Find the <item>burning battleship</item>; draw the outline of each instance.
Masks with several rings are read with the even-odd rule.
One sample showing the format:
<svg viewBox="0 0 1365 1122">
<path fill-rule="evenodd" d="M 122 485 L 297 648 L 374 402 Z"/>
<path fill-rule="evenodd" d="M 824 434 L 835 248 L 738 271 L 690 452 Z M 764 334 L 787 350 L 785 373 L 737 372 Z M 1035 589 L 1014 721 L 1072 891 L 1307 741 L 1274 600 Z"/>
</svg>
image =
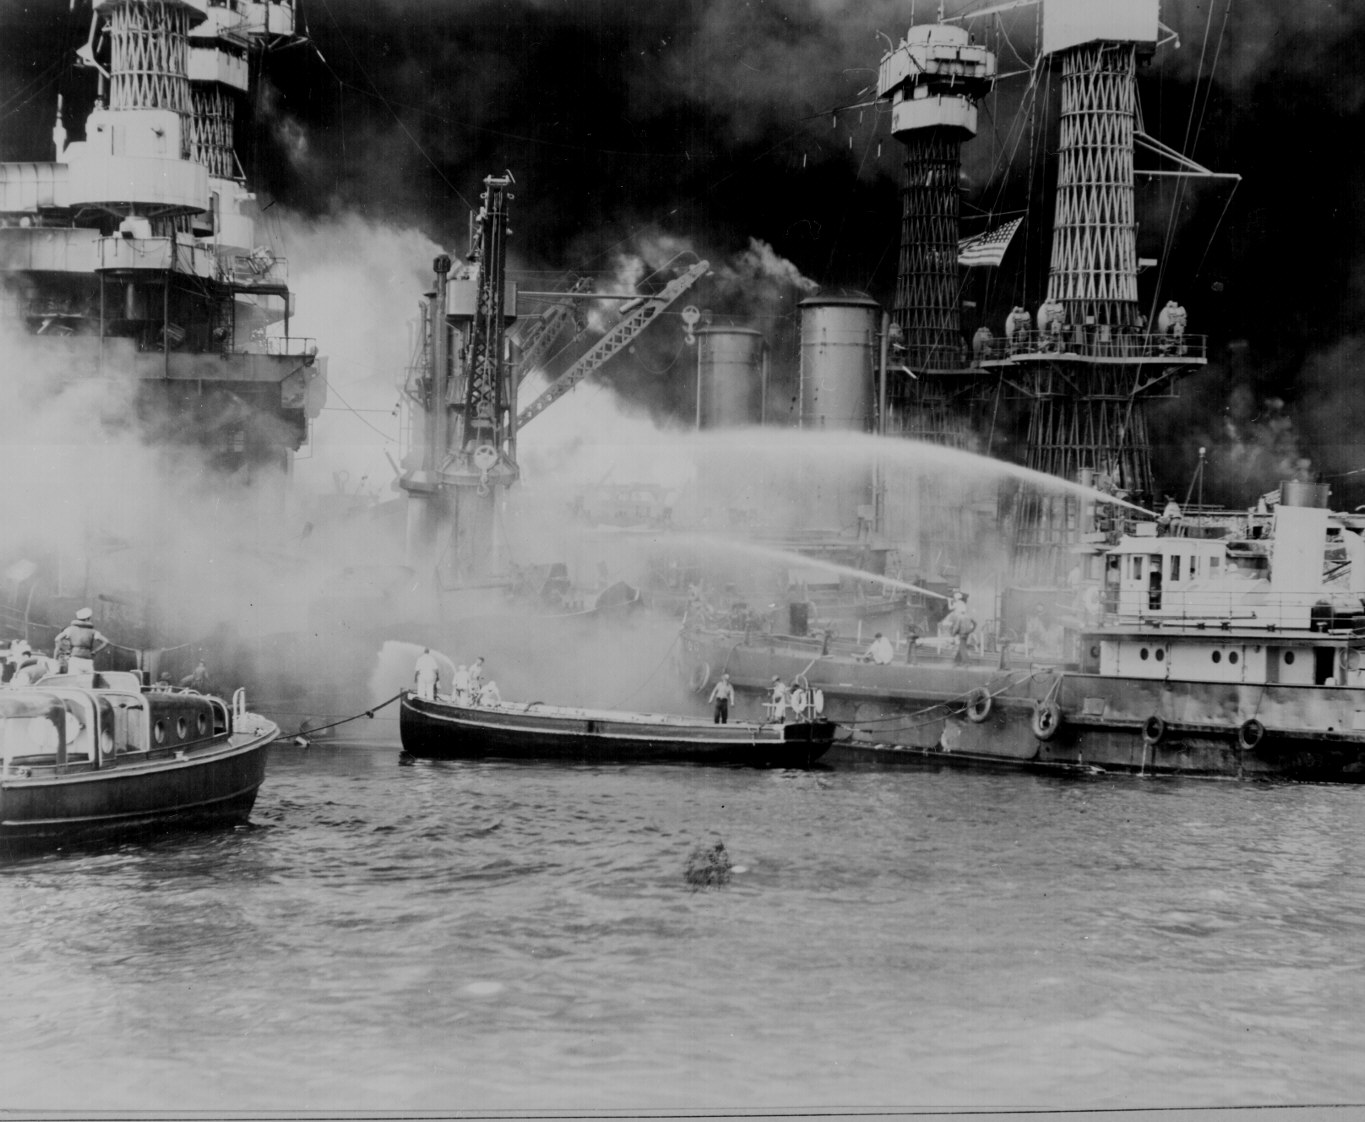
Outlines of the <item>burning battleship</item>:
<svg viewBox="0 0 1365 1122">
<path fill-rule="evenodd" d="M 1048 290 L 1033 316 L 1016 303 L 999 332 L 983 322 L 964 353 L 957 262 L 998 264 L 1019 221 L 965 240 L 957 232 L 958 146 L 975 132 L 976 102 L 994 80 L 994 58 L 964 27 L 944 21 L 915 26 L 881 61 L 878 94 L 891 103 L 893 131 L 908 149 L 900 280 L 895 315 L 912 379 L 890 394 L 882 373 L 876 429 L 961 445 L 979 424 L 981 408 L 1011 393 L 1026 403 L 1023 464 L 1084 485 L 1076 490 L 1022 486 L 1000 506 L 1010 558 L 1007 580 L 975 589 L 985 614 L 973 630 L 965 594 L 957 597 L 947 630 L 910 626 L 868 648 L 800 628 L 720 627 L 700 613 L 685 626 L 683 670 L 700 690 L 724 672 L 751 705 L 781 710 L 787 682 L 854 733 L 845 750 L 877 758 L 1050 769 L 1359 781 L 1365 773 L 1365 735 L 1357 718 L 1363 618 L 1359 518 L 1328 513 L 1326 487 L 1288 482 L 1257 515 L 1189 518 L 1171 501 L 1161 514 L 1136 519 L 1113 499 L 1155 500 L 1146 405 L 1207 362 L 1206 339 L 1186 332 L 1185 310 L 1168 293 L 1141 290 L 1134 199 L 1134 148 L 1173 154 L 1140 130 L 1135 72 L 1163 37 L 1156 4 L 1088 4 L 1044 0 L 1040 59 L 1061 73 L 1061 116 Z M 962 487 L 951 487 L 917 512 L 921 532 L 945 525 L 943 510 L 962 506 Z M 868 310 L 860 385 L 870 394 L 874 330 Z M 888 493 L 879 530 L 889 526 L 896 494 Z M 1184 160 L 1186 174 L 1211 174 Z"/>
<path fill-rule="evenodd" d="M 237 154 L 238 109 L 249 103 L 264 55 L 297 40 L 292 0 L 225 4 L 179 0 L 94 0 L 86 40 L 73 52 L 81 74 L 57 100 L 52 160 L 0 163 L 0 281 L 11 370 L 31 383 L 16 389 L 14 442 L 38 445 L 46 498 L 75 529 L 16 539 L 16 527 L 54 521 L 12 517 L 5 546 L 4 625 L 9 633 L 45 647 L 78 607 L 89 603 L 99 626 L 117 639 L 117 667 L 184 674 L 204 652 L 197 611 L 170 590 L 191 585 L 190 597 L 205 598 L 209 572 L 192 581 L 169 579 L 167 566 L 195 567 L 193 551 L 176 555 L 190 535 L 205 541 L 233 538 L 231 503 L 212 518 L 191 486 L 201 475 L 262 492 L 284 479 L 326 397 L 325 363 L 315 339 L 292 334 L 288 264 L 261 235 L 259 207 Z M 38 400 L 59 420 L 43 428 Z M 133 515 L 150 502 L 159 508 L 150 518 Z M 38 462 L 14 469 L 32 476 Z M 187 483 L 175 493 L 164 481 Z"/>
</svg>

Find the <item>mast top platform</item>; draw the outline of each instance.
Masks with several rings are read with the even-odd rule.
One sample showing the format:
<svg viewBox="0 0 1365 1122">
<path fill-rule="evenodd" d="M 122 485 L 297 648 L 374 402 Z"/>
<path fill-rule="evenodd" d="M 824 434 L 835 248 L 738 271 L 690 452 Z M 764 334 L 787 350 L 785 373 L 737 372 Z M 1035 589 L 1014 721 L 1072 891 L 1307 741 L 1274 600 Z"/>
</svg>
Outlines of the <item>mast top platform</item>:
<svg viewBox="0 0 1365 1122">
<path fill-rule="evenodd" d="M 1149 53 L 1155 49 L 1159 36 L 1159 0 L 1043 0 L 1042 25 L 1042 53 L 1049 55 L 1093 42 L 1134 43 Z"/>
</svg>

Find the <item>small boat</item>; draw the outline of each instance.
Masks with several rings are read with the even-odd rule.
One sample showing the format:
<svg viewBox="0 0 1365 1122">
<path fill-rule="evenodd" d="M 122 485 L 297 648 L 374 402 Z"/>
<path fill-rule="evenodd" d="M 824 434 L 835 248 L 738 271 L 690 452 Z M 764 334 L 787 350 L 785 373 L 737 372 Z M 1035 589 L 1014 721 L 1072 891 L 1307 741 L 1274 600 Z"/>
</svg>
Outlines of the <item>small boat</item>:
<svg viewBox="0 0 1365 1122">
<path fill-rule="evenodd" d="M 403 751 L 413 757 L 439 760 L 497 758 L 622 762 L 705 763 L 767 767 L 801 767 L 815 762 L 829 749 L 838 726 L 826 720 L 780 724 L 742 721 L 719 725 L 705 718 L 561 707 L 538 702 L 476 706 L 442 698 L 426 699 L 406 691 L 401 699 L 400 730 Z"/>
<path fill-rule="evenodd" d="M 247 819 L 264 776 L 268 746 L 279 734 L 276 724 L 246 711 L 244 691 L 238 690 L 231 704 L 217 697 L 182 689 L 146 690 L 137 673 L 108 671 L 48 675 L 31 686 L 0 688 L 0 847 L 11 849 L 83 839 L 150 827 L 239 823 Z"/>
</svg>

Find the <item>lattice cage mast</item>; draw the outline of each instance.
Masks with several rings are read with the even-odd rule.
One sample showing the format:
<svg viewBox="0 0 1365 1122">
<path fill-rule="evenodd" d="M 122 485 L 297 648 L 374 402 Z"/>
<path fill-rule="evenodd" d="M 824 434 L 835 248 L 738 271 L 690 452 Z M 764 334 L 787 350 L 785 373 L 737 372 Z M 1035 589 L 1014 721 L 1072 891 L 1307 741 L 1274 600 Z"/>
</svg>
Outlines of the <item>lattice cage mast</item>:
<svg viewBox="0 0 1365 1122">
<path fill-rule="evenodd" d="M 977 133 L 977 101 L 989 91 L 997 71 L 994 53 L 974 42 L 966 30 L 948 23 L 913 26 L 899 45 L 882 56 L 877 97 L 891 103 L 893 136 L 905 147 L 901 240 L 893 317 L 900 328 L 908 365 L 917 373 L 964 367 L 960 318 L 958 248 L 960 209 L 961 145 Z"/>
</svg>

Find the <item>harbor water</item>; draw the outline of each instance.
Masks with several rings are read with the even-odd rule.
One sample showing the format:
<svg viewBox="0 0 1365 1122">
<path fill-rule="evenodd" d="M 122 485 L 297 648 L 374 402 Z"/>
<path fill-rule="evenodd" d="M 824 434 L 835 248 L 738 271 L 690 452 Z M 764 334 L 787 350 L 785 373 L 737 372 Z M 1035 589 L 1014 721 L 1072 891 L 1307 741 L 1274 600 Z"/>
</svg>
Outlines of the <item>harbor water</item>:
<svg viewBox="0 0 1365 1122">
<path fill-rule="evenodd" d="M 5 1007 L 0 1032 L 5 1106 L 18 1110 L 601 1110 L 1018 1107 L 1149 1107 L 1362 1102 L 1365 1040 L 1365 792 L 1349 787 L 991 774 L 932 768 L 763 771 L 717 768 L 400 763 L 396 745 L 277 746 L 249 828 L 32 857 L 0 865 L 0 959 Z M 683 875 L 690 852 L 722 839 L 736 867 L 728 886 L 695 891 Z"/>
</svg>

